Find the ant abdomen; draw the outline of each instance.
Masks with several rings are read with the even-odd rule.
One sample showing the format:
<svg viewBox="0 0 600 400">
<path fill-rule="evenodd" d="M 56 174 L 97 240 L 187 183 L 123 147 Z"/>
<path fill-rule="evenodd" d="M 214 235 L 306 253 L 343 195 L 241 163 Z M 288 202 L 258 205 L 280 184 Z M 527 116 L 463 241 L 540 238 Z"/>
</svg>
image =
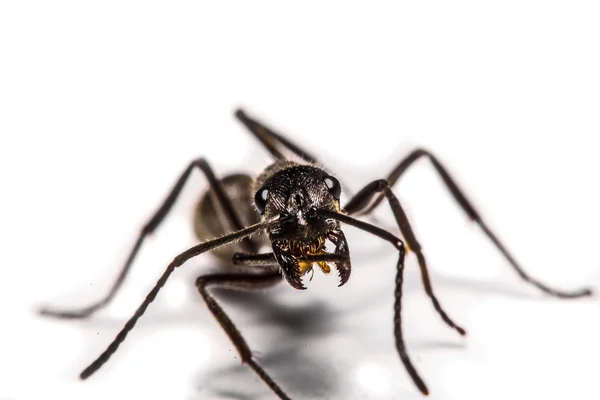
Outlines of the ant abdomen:
<svg viewBox="0 0 600 400">
<path fill-rule="evenodd" d="M 196 207 L 194 217 L 194 231 L 197 238 L 201 242 L 220 237 L 239 229 L 231 224 L 220 202 L 216 199 L 216 195 L 212 189 L 208 189 L 201 196 Z M 234 211 L 243 226 L 248 226 L 260 222 L 260 216 L 253 204 L 252 184 L 253 180 L 250 176 L 242 174 L 234 174 L 223 177 L 220 182 L 225 194 L 230 200 Z M 230 265 L 234 253 L 247 251 L 238 242 L 231 245 L 215 248 L 211 253 L 225 263 Z M 256 249 L 268 244 L 267 236 L 262 235 L 255 235 L 249 239 L 254 243 Z"/>
</svg>

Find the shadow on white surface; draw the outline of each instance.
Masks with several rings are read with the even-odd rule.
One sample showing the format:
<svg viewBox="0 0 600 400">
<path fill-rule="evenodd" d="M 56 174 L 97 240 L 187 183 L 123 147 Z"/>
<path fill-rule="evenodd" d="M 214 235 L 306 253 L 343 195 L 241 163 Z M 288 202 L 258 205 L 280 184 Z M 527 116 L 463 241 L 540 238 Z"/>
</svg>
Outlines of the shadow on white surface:
<svg viewBox="0 0 600 400">
<path fill-rule="evenodd" d="M 336 288 L 334 276 L 317 275 L 305 292 L 299 293 L 283 285 L 263 293 L 248 293 L 214 290 L 216 295 L 255 351 L 260 362 L 293 398 L 322 399 L 422 399 L 405 372 L 394 347 L 392 329 L 392 279 L 383 280 L 365 270 L 360 259 L 355 259 L 354 283 L 346 289 Z M 405 286 L 404 311 L 405 340 L 414 363 L 429 386 L 434 399 L 466 398 L 460 388 L 469 388 L 478 396 L 488 390 L 483 383 L 503 378 L 499 374 L 508 369 L 520 370 L 517 362 L 530 367 L 529 375 L 546 364 L 545 360 L 529 360 L 532 340 L 539 347 L 546 342 L 549 358 L 556 340 L 566 340 L 581 329 L 598 330 L 598 322 L 589 318 L 599 308 L 596 300 L 561 301 L 550 298 L 521 282 L 484 282 L 433 275 L 433 282 L 443 306 L 470 333 L 464 340 L 440 321 L 415 274 L 410 274 Z M 116 354 L 88 384 L 97 379 L 104 383 L 107 394 L 118 395 L 120 386 L 142 378 L 146 386 L 140 395 L 156 385 L 162 388 L 180 384 L 179 390 L 187 399 L 270 399 L 274 396 L 249 368 L 240 364 L 235 350 L 199 298 L 177 310 L 169 309 L 159 296 Z M 62 321 L 73 333 L 78 331 L 79 354 L 71 365 L 63 364 L 71 373 L 59 372 L 60 379 L 76 381 L 73 365 L 85 366 L 103 349 L 121 327 L 124 320 L 101 313 L 88 321 L 74 323 Z M 171 365 L 162 361 L 159 354 L 140 360 L 139 339 L 150 344 L 152 350 L 162 347 L 166 352 L 181 353 L 174 359 L 186 361 Z M 455 361 L 462 374 L 462 383 L 446 381 Z M 395 256 L 391 254 L 372 267 L 393 270 Z M 564 318 L 565 313 L 572 315 L 562 333 L 555 329 L 554 318 Z M 520 393 L 515 386 L 514 390 L 506 388 L 486 397 L 495 399 Z M 195 342 L 207 341 L 200 346 L 211 355 L 193 352 Z M 193 273 L 187 271 L 185 279 L 191 286 Z M 164 371 L 179 377 L 170 381 Z M 143 377 L 144 373 L 154 377 L 150 383 Z M 180 337 L 181 329 L 187 331 L 185 341 Z M 129 366 L 120 366 L 127 358 Z M 570 368 L 564 368 L 563 374 L 569 373 Z M 536 339 L 536 331 L 544 336 Z"/>
</svg>

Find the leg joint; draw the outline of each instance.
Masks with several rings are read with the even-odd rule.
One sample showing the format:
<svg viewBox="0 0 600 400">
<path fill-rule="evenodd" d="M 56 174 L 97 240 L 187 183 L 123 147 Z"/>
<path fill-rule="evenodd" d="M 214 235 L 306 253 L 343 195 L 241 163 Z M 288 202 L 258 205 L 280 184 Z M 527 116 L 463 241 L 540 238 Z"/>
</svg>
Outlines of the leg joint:
<svg viewBox="0 0 600 400">
<path fill-rule="evenodd" d="M 196 280 L 195 284 L 196 286 L 199 290 L 203 290 L 207 285 L 207 284 L 209 281 L 208 276 L 199 276 Z"/>
<path fill-rule="evenodd" d="M 196 159 L 192 162 L 193 167 L 194 166 L 196 166 L 203 170 L 209 166 L 208 162 L 205 157 L 201 157 Z"/>
<path fill-rule="evenodd" d="M 386 190 L 386 188 L 388 188 L 390 187 L 389 182 L 385 179 L 379 179 L 374 182 L 376 187 L 379 192 L 382 192 Z"/>
</svg>

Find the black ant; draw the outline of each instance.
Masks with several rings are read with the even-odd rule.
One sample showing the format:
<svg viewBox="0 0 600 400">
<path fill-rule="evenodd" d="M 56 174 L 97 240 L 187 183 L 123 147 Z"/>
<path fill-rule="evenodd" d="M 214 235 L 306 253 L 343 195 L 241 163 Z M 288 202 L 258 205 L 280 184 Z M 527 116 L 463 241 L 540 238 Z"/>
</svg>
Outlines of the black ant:
<svg viewBox="0 0 600 400">
<path fill-rule="evenodd" d="M 397 351 L 408 373 L 419 390 L 426 395 L 430 392 L 410 360 L 403 341 L 401 318 L 402 290 L 405 257 L 409 248 L 417 257 L 425 290 L 441 318 L 461 335 L 467 333 L 447 315 L 433 292 L 424 255 L 401 205 L 391 188 L 416 160 L 428 158 L 453 197 L 470 219 L 477 223 L 522 279 L 551 295 L 561 298 L 575 298 L 592 295 L 588 288 L 570 292 L 553 289 L 531 277 L 526 273 L 485 223 L 443 166 L 431 152 L 421 149 L 414 150 L 396 166 L 386 178 L 373 181 L 353 196 L 345 206 L 340 205 L 341 183 L 316 165 L 323 165 L 306 151 L 238 109 L 235 115 L 266 148 L 276 160 L 254 180 L 248 175 L 237 174 L 218 179 L 204 157 L 193 161 L 184 171 L 159 209 L 144 226 L 116 281 L 105 298 L 88 307 L 73 311 L 41 310 L 41 314 L 61 318 L 85 318 L 107 305 L 119 290 L 145 238 L 156 230 L 175 203 L 192 171 L 197 168 L 205 174 L 210 187 L 197 204 L 194 225 L 196 234 L 201 243 L 176 256 L 143 302 L 104 352 L 80 374 L 80 379 L 86 379 L 99 369 L 115 352 L 175 269 L 188 260 L 208 251 L 224 263 L 252 267 L 257 271 L 204 275 L 197 277 L 196 285 L 207 306 L 237 349 L 242 360 L 282 399 L 291 399 L 252 356 L 252 352 L 238 329 L 208 290 L 212 286 L 253 290 L 273 286 L 284 279 L 296 289 L 305 289 L 301 279 L 316 266 L 327 274 L 335 266 L 342 287 L 348 280 L 351 272 L 350 252 L 340 224 L 347 224 L 372 234 L 390 243 L 398 252 L 394 314 L 394 334 Z M 355 217 L 369 214 L 384 198 L 388 202 L 407 246 L 394 234 Z M 305 162 L 292 162 L 285 155 L 286 150 L 299 157 Z M 262 254 L 267 247 L 271 250 Z"/>
</svg>

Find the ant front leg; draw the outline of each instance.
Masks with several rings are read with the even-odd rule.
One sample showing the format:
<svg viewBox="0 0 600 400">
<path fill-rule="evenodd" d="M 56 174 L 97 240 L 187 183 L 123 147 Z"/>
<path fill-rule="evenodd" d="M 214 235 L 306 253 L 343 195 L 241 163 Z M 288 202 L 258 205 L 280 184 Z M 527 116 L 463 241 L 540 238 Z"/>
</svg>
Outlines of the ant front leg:
<svg viewBox="0 0 600 400">
<path fill-rule="evenodd" d="M 407 251 L 403 241 L 391 233 L 383 229 L 376 226 L 349 216 L 343 212 L 341 213 L 329 210 L 319 210 L 317 213 L 323 217 L 335 219 L 341 222 L 355 227 L 378 237 L 390 243 L 398 250 L 399 254 L 397 265 L 397 271 L 394 298 L 395 296 L 394 311 L 394 332 L 396 347 L 401 360 L 405 367 L 409 375 L 417 387 L 423 394 L 428 395 L 429 390 L 409 358 L 403 338 L 402 319 L 401 317 L 402 305 L 404 266 L 405 256 Z"/>
<path fill-rule="evenodd" d="M 219 247 L 227 245 L 264 230 L 269 229 L 276 220 L 268 220 L 250 226 L 243 229 L 215 239 L 198 244 L 181 253 L 173 259 L 144 300 L 106 349 L 90 364 L 81 372 L 80 377 L 83 381 L 92 375 L 106 363 L 118 349 L 123 342 L 145 312 L 148 307 L 155 299 L 161 289 L 167 282 L 171 274 L 188 260 L 215 249 Z"/>
<path fill-rule="evenodd" d="M 447 170 L 431 152 L 423 149 L 416 149 L 401 161 L 388 176 L 387 181 L 391 188 L 415 162 L 422 158 L 426 158 L 430 161 L 452 196 L 471 220 L 477 223 L 489 239 L 502 254 L 520 277 L 524 280 L 547 294 L 560 298 L 576 298 L 592 295 L 592 290 L 587 288 L 571 291 L 566 291 L 552 288 L 532 277 L 526 272 L 483 220 L 479 214 Z M 381 184 L 376 184 L 373 188 L 372 193 L 362 193 L 351 200 L 345 209 L 350 213 L 356 215 L 364 215 L 370 213 L 384 198 L 389 196 L 382 188 Z M 413 246 L 409 241 L 409 246 Z M 380 185 L 379 189 L 375 187 Z"/>
<path fill-rule="evenodd" d="M 207 275 L 198 277 L 196 281 L 196 285 L 200 293 L 208 308 L 217 320 L 236 348 L 243 363 L 247 364 L 272 391 L 282 400 L 291 400 L 291 398 L 286 394 L 266 371 L 254 360 L 252 351 L 238 329 L 222 308 L 208 290 L 208 287 L 220 287 L 226 289 L 237 289 L 256 290 L 268 288 L 280 282 L 282 278 L 279 272 L 276 269 L 269 272 L 260 274 L 229 274 Z"/>
<path fill-rule="evenodd" d="M 105 297 L 89 306 L 77 310 L 63 311 L 44 308 L 39 311 L 41 315 L 58 318 L 73 319 L 79 319 L 88 317 L 97 311 L 107 306 L 121 287 L 146 237 L 152 234 L 162 223 L 181 193 L 193 170 L 197 168 L 203 172 L 209 183 L 211 190 L 215 194 L 217 201 L 221 204 L 224 214 L 230 225 L 234 230 L 241 230 L 243 226 L 230 200 L 226 195 L 221 183 L 216 177 L 208 163 L 203 157 L 190 163 L 181 175 L 163 203 L 141 230 L 136 241 L 119 274 Z M 249 251 L 255 251 L 254 245 L 248 238 L 244 238 L 241 243 Z"/>
<path fill-rule="evenodd" d="M 304 255 L 299 257 L 287 258 L 278 262 L 275 253 L 248 254 L 242 253 L 235 253 L 233 257 L 233 264 L 262 269 L 265 268 L 274 268 L 281 271 L 288 281 L 297 289 L 305 289 L 301 282 L 302 276 L 311 270 L 314 275 L 313 264 L 316 263 L 324 273 L 330 273 L 330 268 L 328 263 L 332 263 L 336 267 L 340 281 L 339 287 L 343 285 L 348 281 L 351 270 L 351 261 L 346 241 L 342 231 L 335 231 L 330 235 L 330 239 L 337 246 L 333 254 L 328 253 Z"/>
<path fill-rule="evenodd" d="M 447 325 L 454 329 L 461 335 L 465 335 L 466 331 L 452 320 L 442 308 L 440 303 L 434 294 L 429 275 L 426 260 L 420 245 L 415 236 L 407 217 L 398 200 L 391 190 L 388 181 L 383 179 L 374 181 L 367 185 L 354 196 L 344 208 L 348 215 L 356 214 L 370 204 L 374 196 L 382 192 L 387 198 L 401 232 L 407 243 L 409 248 L 416 254 L 425 291 L 430 298 L 435 309 Z"/>
</svg>

